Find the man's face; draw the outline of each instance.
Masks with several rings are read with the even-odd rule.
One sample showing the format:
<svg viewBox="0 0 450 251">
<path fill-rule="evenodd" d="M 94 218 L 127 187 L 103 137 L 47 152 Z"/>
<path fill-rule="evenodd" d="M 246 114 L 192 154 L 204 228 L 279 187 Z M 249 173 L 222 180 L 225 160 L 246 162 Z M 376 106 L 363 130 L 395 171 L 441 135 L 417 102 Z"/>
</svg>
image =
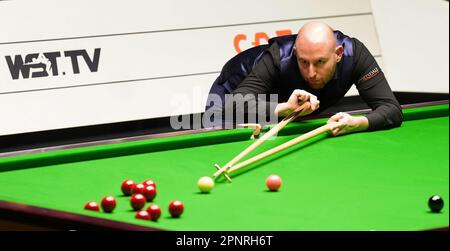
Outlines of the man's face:
<svg viewBox="0 0 450 251">
<path fill-rule="evenodd" d="M 308 82 L 309 86 L 313 89 L 321 89 L 332 79 L 335 72 L 336 66 L 340 59 L 342 53 L 341 52 L 342 47 L 331 46 L 324 44 L 313 44 L 310 43 L 306 44 L 299 44 L 294 49 L 296 56 L 299 69 L 304 79 Z"/>
</svg>

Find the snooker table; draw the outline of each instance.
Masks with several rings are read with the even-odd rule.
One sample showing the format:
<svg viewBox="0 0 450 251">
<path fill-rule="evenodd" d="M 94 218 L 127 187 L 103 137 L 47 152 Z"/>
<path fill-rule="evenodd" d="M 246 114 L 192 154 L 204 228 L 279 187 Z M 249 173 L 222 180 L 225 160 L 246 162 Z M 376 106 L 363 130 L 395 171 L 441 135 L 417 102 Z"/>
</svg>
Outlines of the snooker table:
<svg viewBox="0 0 450 251">
<path fill-rule="evenodd" d="M 421 230 L 448 229 L 449 221 L 448 207 L 449 197 L 449 138 L 448 101 L 417 106 L 403 106 L 404 121 L 401 127 L 373 132 L 364 132 L 332 137 L 324 133 L 255 163 L 231 174 L 232 184 L 219 178 L 210 194 L 201 194 L 197 187 L 197 180 L 203 176 L 211 176 L 215 171 L 214 164 L 223 165 L 252 143 L 252 129 L 245 128 L 224 130 L 200 130 L 125 139 L 84 146 L 51 148 L 0 156 L 0 226 L 8 229 L 8 224 L 22 221 L 23 226 L 35 225 L 38 229 L 42 226 L 69 229 L 173 230 L 301 230 Z M 119 187 L 126 178 L 141 182 L 149 178 L 156 181 L 158 194 L 153 202 L 161 206 L 162 214 L 157 222 L 135 219 L 128 197 L 123 196 Z M 255 155 L 323 125 L 328 118 L 312 117 L 288 125 L 275 137 L 267 141 L 244 159 Z M 83 209 L 88 200 L 100 202 L 105 195 L 113 195 L 117 201 L 117 206 L 113 213 L 96 212 Z M 277 174 L 284 180 L 279 192 L 269 192 L 265 185 L 265 178 L 271 174 Z M 428 198 L 435 194 L 440 195 L 446 204 L 440 213 L 431 213 L 427 205 Z M 173 200 L 181 200 L 186 208 L 180 218 L 170 218 L 167 205 Z"/>
</svg>

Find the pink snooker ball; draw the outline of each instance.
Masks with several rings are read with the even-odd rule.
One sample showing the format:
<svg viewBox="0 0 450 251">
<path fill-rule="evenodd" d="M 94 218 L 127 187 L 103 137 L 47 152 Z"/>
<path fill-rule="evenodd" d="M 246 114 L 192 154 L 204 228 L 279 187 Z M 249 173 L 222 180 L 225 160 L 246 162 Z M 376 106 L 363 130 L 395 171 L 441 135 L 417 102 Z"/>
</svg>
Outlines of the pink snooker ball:
<svg viewBox="0 0 450 251">
<path fill-rule="evenodd" d="M 282 182 L 281 178 L 277 175 L 270 175 L 266 180 L 266 186 L 268 187 L 269 191 L 278 191 L 282 184 Z"/>
</svg>

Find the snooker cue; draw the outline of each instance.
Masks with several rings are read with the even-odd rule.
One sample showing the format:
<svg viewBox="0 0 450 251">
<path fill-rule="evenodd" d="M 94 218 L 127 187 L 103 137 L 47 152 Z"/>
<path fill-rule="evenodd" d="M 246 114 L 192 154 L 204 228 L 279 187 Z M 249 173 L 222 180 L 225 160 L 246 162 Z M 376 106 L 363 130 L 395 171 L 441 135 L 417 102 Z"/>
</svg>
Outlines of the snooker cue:
<svg viewBox="0 0 450 251">
<path fill-rule="evenodd" d="M 225 165 L 213 174 L 214 178 L 216 178 L 225 171 L 226 171 L 233 165 L 253 150 L 260 145 L 267 139 L 279 132 L 282 129 L 290 122 L 294 120 L 304 109 L 309 109 L 311 104 L 309 103 L 311 102 L 306 102 L 303 104 L 294 111 L 287 116 L 274 127 L 256 141 L 239 154 Z"/>
<path fill-rule="evenodd" d="M 326 124 L 309 132 L 295 138 L 276 147 L 266 151 L 247 160 L 240 163 L 235 166 L 233 166 L 228 170 L 228 174 L 241 168 L 251 164 L 261 159 L 276 153 L 292 146 L 299 143 L 316 136 L 320 134 L 330 130 L 332 128 L 332 124 L 337 122 L 333 122 L 333 123 Z"/>
</svg>

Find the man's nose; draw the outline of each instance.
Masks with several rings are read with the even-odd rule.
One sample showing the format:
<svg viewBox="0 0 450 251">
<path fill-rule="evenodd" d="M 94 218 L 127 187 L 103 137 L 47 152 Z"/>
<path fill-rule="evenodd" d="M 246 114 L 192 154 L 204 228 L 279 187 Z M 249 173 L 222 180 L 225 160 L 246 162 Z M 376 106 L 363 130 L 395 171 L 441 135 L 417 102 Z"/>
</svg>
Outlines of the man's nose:
<svg viewBox="0 0 450 251">
<path fill-rule="evenodd" d="M 311 78 L 315 78 L 317 73 L 314 66 L 311 64 L 309 67 L 308 75 L 310 75 L 307 77 Z"/>
</svg>

